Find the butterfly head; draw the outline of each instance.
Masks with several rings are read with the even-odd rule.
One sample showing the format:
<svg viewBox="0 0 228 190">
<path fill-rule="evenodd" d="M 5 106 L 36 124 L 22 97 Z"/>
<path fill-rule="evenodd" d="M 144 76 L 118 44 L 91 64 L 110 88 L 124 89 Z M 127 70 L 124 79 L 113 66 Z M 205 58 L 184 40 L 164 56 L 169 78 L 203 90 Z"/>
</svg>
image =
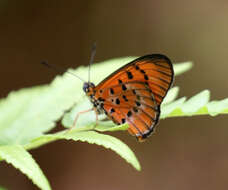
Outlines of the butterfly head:
<svg viewBox="0 0 228 190">
<path fill-rule="evenodd" d="M 95 85 L 93 83 L 89 82 L 85 82 L 83 85 L 83 91 L 87 94 L 88 94 L 92 93 L 94 88 L 95 88 Z"/>
</svg>

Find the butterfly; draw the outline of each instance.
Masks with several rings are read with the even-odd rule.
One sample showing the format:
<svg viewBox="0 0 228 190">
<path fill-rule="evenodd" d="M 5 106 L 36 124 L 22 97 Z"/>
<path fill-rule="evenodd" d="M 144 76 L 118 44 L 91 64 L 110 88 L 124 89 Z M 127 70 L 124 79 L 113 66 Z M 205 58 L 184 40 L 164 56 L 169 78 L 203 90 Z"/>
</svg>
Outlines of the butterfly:
<svg viewBox="0 0 228 190">
<path fill-rule="evenodd" d="M 145 139 L 153 132 L 155 127 L 158 123 L 160 114 L 160 106 L 163 100 L 171 86 L 174 78 L 174 72 L 172 64 L 169 58 L 164 55 L 158 54 L 153 54 L 140 57 L 123 66 L 103 80 L 96 86 L 91 82 L 84 82 L 83 89 L 93 106 L 92 110 L 95 110 L 96 115 L 105 113 L 108 118 L 118 125 L 126 123 L 129 125 L 128 132 L 136 137 L 139 141 L 143 141 Z"/>
<path fill-rule="evenodd" d="M 160 115 L 160 106 L 172 84 L 174 79 L 174 72 L 172 64 L 169 58 L 164 55 L 158 54 L 150 54 L 138 58 L 123 66 L 111 74 L 96 86 L 94 83 L 90 82 L 90 73 L 88 82 L 85 82 L 81 77 L 69 72 L 68 73 L 72 74 L 84 82 L 83 86 L 83 90 L 89 99 L 93 106 L 91 109 L 79 112 L 76 116 L 72 128 L 76 126 L 77 120 L 80 114 L 90 111 L 95 111 L 96 115 L 96 121 L 98 121 L 98 115 L 104 113 L 105 113 L 108 118 L 118 125 L 126 123 L 129 125 L 128 130 L 129 133 L 134 136 L 140 141 L 144 140 L 154 131 L 155 127 L 158 123 Z M 89 74 L 90 72 L 90 66 L 93 61 L 95 53 L 95 46 L 93 46 L 89 67 Z M 41 63 L 50 67 L 45 61 Z"/>
</svg>

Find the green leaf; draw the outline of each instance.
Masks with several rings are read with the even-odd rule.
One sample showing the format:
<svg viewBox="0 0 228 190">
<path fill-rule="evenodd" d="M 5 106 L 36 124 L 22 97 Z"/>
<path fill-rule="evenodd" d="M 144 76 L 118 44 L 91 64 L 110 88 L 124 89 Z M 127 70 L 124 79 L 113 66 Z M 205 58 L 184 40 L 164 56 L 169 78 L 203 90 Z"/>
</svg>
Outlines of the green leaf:
<svg viewBox="0 0 228 190">
<path fill-rule="evenodd" d="M 170 89 L 167 94 L 162 103 L 163 104 L 167 104 L 173 101 L 177 98 L 179 91 L 179 87 L 174 87 Z"/>
<path fill-rule="evenodd" d="M 8 190 L 6 188 L 2 187 L 0 187 L 0 190 Z"/>
<path fill-rule="evenodd" d="M 184 116 L 205 115 L 210 114 L 208 115 L 215 116 L 219 114 L 227 114 L 228 112 L 228 98 L 224 99 L 225 100 L 215 101 L 209 102 L 210 97 L 210 93 L 209 90 L 204 90 L 198 94 L 189 99 L 190 100 L 184 101 L 187 99 L 184 97 L 168 104 L 162 104 L 161 111 L 161 118 L 173 117 Z"/>
<path fill-rule="evenodd" d="M 22 146 L 18 145 L 7 145 L 3 146 L 0 146 L 0 155 L 7 163 L 12 164 L 15 168 L 19 169 L 22 173 L 26 174 L 33 182 L 35 184 L 40 188 L 43 190 L 49 190 L 51 189 L 49 184 L 46 178 L 41 170 L 38 165 L 32 157 Z"/>
<path fill-rule="evenodd" d="M 193 65 L 193 63 L 191 62 L 186 62 L 182 63 L 174 64 L 174 70 L 175 76 L 177 76 L 184 73 L 185 72 L 191 69 Z"/>
<path fill-rule="evenodd" d="M 196 112 L 208 103 L 210 98 L 210 92 L 207 90 L 205 90 L 196 95 L 191 98 L 183 104 L 181 109 L 182 109 L 184 113 L 188 113 L 190 115 L 194 114 Z"/>
<path fill-rule="evenodd" d="M 116 125 L 111 121 L 106 121 L 108 122 L 99 122 L 99 125 L 97 126 L 95 126 L 94 130 L 102 132 L 109 131 L 123 131 L 128 129 L 128 124 Z"/>
<path fill-rule="evenodd" d="M 215 116 L 221 113 L 228 113 L 228 98 L 225 99 L 220 101 L 213 101 L 208 103 L 207 106 L 208 111 L 211 116 Z"/>
<path fill-rule="evenodd" d="M 19 90 L 19 91 L 10 93 L 6 99 L 1 100 L 0 105 L 0 112 L 4 114 L 0 114 L 0 145 L 15 144 L 26 144 L 31 140 L 42 135 L 43 133 L 48 131 L 55 127 L 55 121 L 59 119 L 63 115 L 64 111 L 70 108 L 82 95 L 82 90 L 77 90 L 77 85 L 81 87 L 81 81 L 74 80 L 70 75 L 66 74 L 61 77 L 56 77 L 56 79 L 49 85 Z M 78 69 L 79 73 L 82 69 Z"/>
<path fill-rule="evenodd" d="M 72 127 L 76 116 L 77 114 L 78 113 L 82 111 L 87 110 L 91 108 L 91 104 L 88 98 L 86 97 L 85 97 L 80 100 L 80 101 L 71 111 L 65 114 L 62 120 L 62 124 L 67 127 Z M 91 125 L 91 123 L 95 124 L 96 120 L 96 116 L 93 110 L 89 112 L 83 113 L 78 117 L 77 124 L 77 128 L 78 128 Z"/>
<path fill-rule="evenodd" d="M 34 148 L 38 147 L 44 144 L 60 139 L 72 140 L 77 141 L 87 142 L 91 144 L 95 144 L 100 145 L 106 148 L 108 148 L 114 151 L 118 154 L 134 167 L 135 169 L 140 170 L 141 170 L 140 164 L 139 163 L 136 157 L 129 147 L 118 139 L 109 135 L 101 134 L 97 132 L 93 131 L 88 131 L 77 129 L 65 132 L 61 132 L 53 135 L 44 135 L 40 137 L 35 139 L 29 144 L 25 146 L 27 149 Z"/>
<path fill-rule="evenodd" d="M 31 105 L 33 104 L 35 100 L 39 100 L 39 95 L 43 92 L 47 90 L 47 88 L 45 87 L 34 87 L 36 88 L 24 89 L 20 90 L 16 92 L 11 92 L 6 99 L 2 99 L 0 102 L 0 134 L 1 136 L 0 141 L 0 145 L 9 144 L 19 144 L 23 141 L 23 137 L 21 136 L 26 136 L 31 132 L 32 128 L 25 125 L 26 121 L 28 121 L 30 125 L 33 121 L 32 122 L 33 116 L 33 111 L 30 106 Z M 34 134 L 34 136 L 38 135 L 39 136 L 41 134 Z"/>
<path fill-rule="evenodd" d="M 81 114 L 80 115 L 78 118 L 76 128 L 78 129 L 82 128 L 85 130 L 95 129 L 95 130 L 103 132 L 106 131 L 111 131 L 126 130 L 128 127 L 128 125 L 121 125 L 117 126 L 111 121 L 103 121 L 101 120 L 107 117 L 104 115 L 99 116 L 99 121 L 97 125 L 96 122 L 96 116 L 93 110 L 89 112 Z M 77 105 L 77 106 L 68 113 L 65 114 L 62 121 L 63 126 L 67 127 L 68 128 L 73 126 L 74 120 L 78 112 L 82 111 L 83 110 L 87 110 L 92 107 L 87 97 L 84 97 Z"/>
</svg>

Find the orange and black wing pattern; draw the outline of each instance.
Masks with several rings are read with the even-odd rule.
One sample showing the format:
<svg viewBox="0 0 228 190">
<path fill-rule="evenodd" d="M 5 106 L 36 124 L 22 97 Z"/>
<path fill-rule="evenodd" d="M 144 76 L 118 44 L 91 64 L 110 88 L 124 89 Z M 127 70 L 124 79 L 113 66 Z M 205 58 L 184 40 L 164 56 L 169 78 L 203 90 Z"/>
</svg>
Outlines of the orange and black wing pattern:
<svg viewBox="0 0 228 190">
<path fill-rule="evenodd" d="M 129 123 L 129 127 L 128 129 L 129 133 L 137 137 L 138 140 L 143 140 L 153 131 L 155 126 L 158 122 L 160 113 L 160 106 L 170 87 L 173 81 L 174 73 L 171 61 L 166 56 L 158 54 L 154 54 L 150 55 L 147 55 L 134 60 L 116 71 L 105 79 L 95 87 L 95 98 L 104 100 L 103 108 L 107 116 L 117 124 Z"/>
</svg>

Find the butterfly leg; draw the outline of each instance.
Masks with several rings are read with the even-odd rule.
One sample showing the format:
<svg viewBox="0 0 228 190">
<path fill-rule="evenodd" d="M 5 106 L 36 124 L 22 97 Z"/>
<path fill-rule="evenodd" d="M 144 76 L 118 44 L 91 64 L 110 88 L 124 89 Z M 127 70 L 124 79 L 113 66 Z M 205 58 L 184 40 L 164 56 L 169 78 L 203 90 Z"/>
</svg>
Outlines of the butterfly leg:
<svg viewBox="0 0 228 190">
<path fill-rule="evenodd" d="M 98 118 L 98 114 L 95 110 L 96 118 L 96 122 L 92 129 L 95 129 L 98 124 L 99 119 Z"/>
<path fill-rule="evenodd" d="M 90 109 L 78 112 L 74 120 L 73 125 L 68 129 L 71 130 L 76 127 L 76 124 L 78 119 L 81 114 L 86 113 L 91 111 L 95 111 L 94 110 L 93 108 Z"/>
</svg>

